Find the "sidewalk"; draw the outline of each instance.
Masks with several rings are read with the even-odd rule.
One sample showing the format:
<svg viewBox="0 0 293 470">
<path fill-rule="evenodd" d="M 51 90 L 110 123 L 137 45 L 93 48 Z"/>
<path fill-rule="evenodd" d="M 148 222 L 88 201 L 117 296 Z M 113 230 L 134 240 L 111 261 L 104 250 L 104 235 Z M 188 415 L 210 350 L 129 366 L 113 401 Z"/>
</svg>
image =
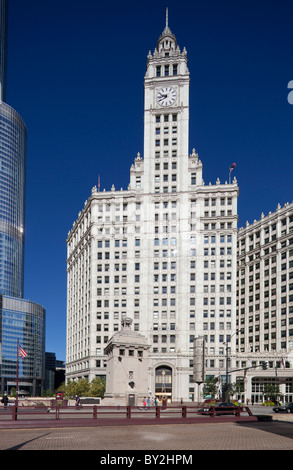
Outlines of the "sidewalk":
<svg viewBox="0 0 293 470">
<path fill-rule="evenodd" d="M 10 429 L 0 430 L 0 450 L 99 450 L 98 459 L 106 455 L 114 457 L 118 455 L 116 451 L 121 451 L 119 455 L 129 455 L 137 459 L 139 454 L 143 459 L 145 454 L 158 455 L 155 451 L 168 451 L 170 455 L 191 455 L 193 450 L 293 450 L 293 422 L 274 420 L 270 422 L 243 422 L 239 423 L 231 422 L 188 424 L 164 424 L 143 426 L 135 425 L 123 427 L 119 426 L 54 428 L 30 429 Z"/>
<path fill-rule="evenodd" d="M 94 419 L 75 412 L 75 418 L 69 415 L 56 420 L 53 413 L 46 413 L 31 416 L 27 415 L 15 421 L 8 415 L 0 421 L 0 450 L 94 450 L 99 451 L 99 455 L 110 455 L 111 451 L 116 455 L 114 451 L 135 456 L 137 451 L 142 453 L 153 451 L 175 451 L 181 455 L 192 455 L 187 453 L 196 450 L 293 450 L 293 414 L 274 414 L 272 410 L 260 407 L 253 407 L 254 416 L 248 416 L 239 418 L 232 416 L 220 416 L 213 418 L 198 415 L 197 418 L 181 418 L 173 416 L 155 419 L 152 413 L 145 412 L 134 418 L 128 419 L 117 415 Z M 265 419 L 260 422 L 256 415 Z"/>
</svg>

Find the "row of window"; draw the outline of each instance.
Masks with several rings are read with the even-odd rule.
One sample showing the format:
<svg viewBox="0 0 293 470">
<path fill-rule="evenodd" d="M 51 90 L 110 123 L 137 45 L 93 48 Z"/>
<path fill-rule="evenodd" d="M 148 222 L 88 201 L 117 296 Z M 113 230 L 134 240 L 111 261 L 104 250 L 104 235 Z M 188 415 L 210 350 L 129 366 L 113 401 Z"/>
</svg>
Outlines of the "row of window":
<svg viewBox="0 0 293 470">
<path fill-rule="evenodd" d="M 161 288 L 161 294 L 163 295 L 168 293 L 168 289 L 170 294 L 176 294 L 176 286 L 172 285 L 168 286 L 162 285 Z M 114 287 L 113 292 L 116 297 L 120 295 L 125 296 L 127 295 L 127 287 L 118 288 L 120 287 Z M 216 285 L 212 284 L 213 285 L 203 285 L 203 293 L 216 293 Z M 231 292 L 232 288 L 231 284 L 219 284 L 219 292 L 222 293 L 227 292 Z M 97 295 L 100 296 L 104 295 L 106 296 L 110 295 L 109 288 L 105 288 L 103 293 L 102 288 L 97 288 Z M 171 273 L 169 279 L 171 283 L 176 282 L 176 274 Z M 163 274 L 161 277 L 162 283 L 168 282 L 167 281 L 168 274 Z M 190 285 L 189 290 L 190 294 L 195 293 L 195 285 Z M 134 295 L 140 295 L 139 287 L 134 286 Z M 159 294 L 159 287 L 154 285 L 153 290 L 153 294 Z M 155 284 L 159 282 L 159 275 L 155 274 L 154 277 L 154 282 Z M 191 273 L 190 276 L 191 281 L 195 281 L 195 273 Z M 220 273 L 220 277 L 223 281 L 225 277 L 224 273 Z M 137 306 L 139 304 L 139 299 L 135 300 Z M 231 278 L 230 273 L 228 273 L 228 278 Z M 213 276 L 213 281 L 215 278 Z M 101 304 L 98 305 L 101 306 Z"/>
<path fill-rule="evenodd" d="M 177 149 L 175 148 L 171 150 L 171 156 L 173 157 L 177 157 Z M 164 148 L 163 151 L 163 156 L 167 158 L 168 156 L 169 158 L 169 150 Z M 161 152 L 156 150 L 155 153 L 155 158 L 157 159 L 161 157 Z"/>
<path fill-rule="evenodd" d="M 224 242 L 231 243 L 232 241 L 232 235 L 225 235 L 221 234 L 220 233 L 219 238 L 220 243 L 226 243 Z M 206 244 L 210 243 L 212 244 L 216 243 L 216 236 L 214 235 L 210 236 L 204 236 L 204 243 Z M 217 237 L 218 239 L 218 236 Z"/>
<path fill-rule="evenodd" d="M 232 255 L 232 247 L 225 247 L 227 248 L 222 247 L 220 248 L 219 249 L 218 254 L 222 256 L 225 255 Z M 204 256 L 216 256 L 216 248 L 204 248 Z"/>
<path fill-rule="evenodd" d="M 218 305 L 231 305 L 232 303 L 232 298 L 230 297 L 217 297 L 219 298 L 213 297 L 204 297 L 203 300 L 203 304 L 204 306 L 209 305 L 213 306 L 217 304 L 215 303 L 218 303 Z M 191 301 L 196 299 L 190 299 L 190 301 Z"/>
<path fill-rule="evenodd" d="M 174 75 L 172 76 L 177 76 L 178 70 L 178 64 L 172 64 L 171 66 L 168 64 L 164 64 L 166 65 L 160 65 L 156 66 L 156 77 L 167 76 Z"/>
<path fill-rule="evenodd" d="M 269 281 L 264 281 L 264 285 L 265 289 L 263 292 L 263 296 L 265 297 L 269 297 L 269 295 L 273 296 L 280 292 L 281 294 L 286 293 L 287 289 L 288 291 L 292 291 L 293 289 L 293 284 L 291 283 L 287 286 L 286 284 L 281 286 L 282 287 L 278 288 L 278 293 L 275 287 L 269 289 Z M 249 289 L 245 292 L 244 288 L 240 290 L 240 294 L 241 296 L 253 292 L 255 286 L 255 291 L 261 290 L 260 289 L 260 283 L 251 286 L 249 286 Z M 259 300 L 261 294 L 257 293 L 254 295 L 255 299 L 255 300 Z M 276 278 L 272 279 L 271 285 L 275 285 L 276 283 Z M 252 301 L 253 297 L 252 295 L 248 296 L 249 301 Z M 291 280 L 293 277 L 293 272 L 289 274 L 291 275 Z M 239 296 L 239 292 L 238 290 L 238 294 Z"/>
<path fill-rule="evenodd" d="M 161 140 L 162 139 L 155 139 L 155 145 L 156 147 L 160 147 L 161 145 L 165 146 L 169 146 L 169 142 L 172 146 L 176 146 L 177 144 L 177 138 L 173 137 L 175 138 L 170 139 L 166 138 Z"/>
<path fill-rule="evenodd" d="M 167 135 L 169 134 L 169 131 L 173 134 L 177 134 L 177 125 L 173 126 L 169 129 L 169 126 L 164 126 L 163 129 L 159 128 L 161 127 L 156 127 L 155 130 L 155 135 L 161 135 L 161 130 L 162 130 L 162 134 Z"/>
<path fill-rule="evenodd" d="M 273 224 L 263 227 L 263 229 L 256 232 L 248 236 L 248 240 L 251 242 L 255 240 L 258 240 L 261 236 L 261 232 L 263 232 L 263 234 L 268 234 L 277 230 L 277 223 L 273 223 Z M 288 222 L 289 224 L 293 222 L 293 215 L 287 215 L 279 221 L 281 227 L 283 227 L 287 225 Z M 244 245 L 246 241 L 246 238 L 243 238 L 238 242 L 242 245 Z"/>
<path fill-rule="evenodd" d="M 217 199 L 215 198 L 205 198 L 204 202 L 204 206 L 206 207 L 211 206 L 216 206 L 216 203 Z M 228 205 L 232 205 L 232 198 L 230 197 L 221 197 L 220 200 L 220 204 L 221 206 Z"/>
<path fill-rule="evenodd" d="M 219 260 L 219 268 L 224 268 L 226 267 L 231 268 L 232 262 L 231 260 L 223 260 Z M 203 273 L 204 280 L 215 280 L 216 276 L 214 272 L 210 273 Z M 225 275 L 227 280 L 231 279 L 231 273 L 230 271 L 226 273 L 222 272 L 218 275 L 220 280 L 225 280 Z M 97 271 L 101 271 L 103 270 L 106 272 L 110 270 L 110 265 L 105 263 L 104 267 L 102 264 L 97 265 Z M 204 261 L 204 269 L 214 268 L 216 267 L 216 263 L 214 259 L 214 262 Z M 128 264 L 124 263 L 120 266 L 119 264 L 115 264 L 114 268 L 117 272 L 120 270 L 127 271 L 127 265 Z M 172 271 L 176 269 L 176 261 L 170 261 L 169 263 L 169 267 Z M 161 266 L 163 270 L 168 269 L 168 262 L 164 261 Z M 159 262 L 154 262 L 154 271 L 159 270 L 160 265 Z M 196 265 L 195 261 L 190 261 L 190 269 L 195 269 Z M 135 271 L 140 270 L 140 263 L 136 262 L 135 265 Z M 154 282 L 159 282 L 159 275 L 155 273 L 154 278 Z M 167 274 L 163 274 L 162 281 L 167 283 Z M 170 274 L 170 280 L 174 282 L 175 280 L 175 274 Z M 98 276 L 97 281 L 98 283 L 102 283 L 102 276 Z M 104 282 L 109 284 L 109 276 L 106 276 Z M 191 255 L 196 253 L 192 248 Z M 191 272 L 190 276 L 194 276 L 195 274 Z M 126 275 L 124 281 L 126 283 Z M 119 277 L 117 275 L 117 280 Z"/>
<path fill-rule="evenodd" d="M 221 210 L 219 214 L 218 215 L 222 216 L 220 217 L 224 217 L 226 216 L 230 217 L 234 214 L 232 214 L 232 210 L 226 210 L 228 211 L 222 210 Z M 209 212 L 204 212 L 204 217 L 216 217 L 217 215 L 216 211 L 213 211 Z"/>
<path fill-rule="evenodd" d="M 116 211 L 127 211 L 129 208 L 127 203 L 117 203 L 113 204 L 98 204 L 98 212 L 110 212 L 112 208 Z M 177 169 L 177 162 L 165 162 L 163 163 L 155 163 L 155 172 L 158 172 L 162 170 L 169 171 L 167 170 L 173 169 L 171 170 Z M 171 204 L 172 208 L 176 208 L 178 202 L 174 201 L 164 201 L 155 203 L 155 208 L 160 208 L 160 203 L 163 208 L 168 208 Z M 228 205 L 232 205 L 232 198 L 220 198 L 220 206 Z M 204 229 L 216 229 L 216 223 L 212 224 L 206 224 Z M 191 185 L 196 183 L 196 173 L 191 174 Z M 141 203 L 135 202 L 135 210 L 141 210 Z M 216 200 L 218 199 L 215 198 L 211 199 L 211 206 L 216 206 Z M 196 201 L 194 198 L 191 202 L 191 207 L 196 206 Z M 139 187 L 141 183 L 141 177 L 138 175 L 137 181 Z M 167 173 L 162 175 L 167 179 L 169 175 Z M 133 205 L 130 205 L 131 212 L 133 209 Z M 224 223 L 221 224 L 224 226 Z M 209 199 L 206 201 L 210 201 Z"/>
</svg>

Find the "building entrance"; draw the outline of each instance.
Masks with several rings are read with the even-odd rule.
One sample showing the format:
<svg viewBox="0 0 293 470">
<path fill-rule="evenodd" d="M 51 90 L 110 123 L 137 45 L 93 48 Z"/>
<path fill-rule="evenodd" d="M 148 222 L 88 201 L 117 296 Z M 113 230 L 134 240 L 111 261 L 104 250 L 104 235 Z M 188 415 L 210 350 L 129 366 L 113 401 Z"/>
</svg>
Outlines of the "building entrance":
<svg viewBox="0 0 293 470">
<path fill-rule="evenodd" d="M 163 402 L 164 400 L 171 401 L 172 399 L 172 370 L 170 367 L 166 366 L 161 366 L 157 368 L 156 367 L 155 376 L 155 394 L 158 399 Z"/>
</svg>

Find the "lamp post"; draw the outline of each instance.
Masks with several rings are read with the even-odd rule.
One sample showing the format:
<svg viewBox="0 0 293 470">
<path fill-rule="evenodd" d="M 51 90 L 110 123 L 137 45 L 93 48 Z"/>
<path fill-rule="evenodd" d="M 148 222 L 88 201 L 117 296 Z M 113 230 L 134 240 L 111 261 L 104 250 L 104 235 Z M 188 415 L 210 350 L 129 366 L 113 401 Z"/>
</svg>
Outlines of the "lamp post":
<svg viewBox="0 0 293 470">
<path fill-rule="evenodd" d="M 238 334 L 238 329 L 236 332 L 231 335 L 229 340 L 230 341 L 226 340 L 226 377 L 225 396 L 225 401 L 229 401 L 229 392 L 228 388 L 229 376 L 229 342 L 231 342 L 232 337 L 236 334 Z"/>
</svg>

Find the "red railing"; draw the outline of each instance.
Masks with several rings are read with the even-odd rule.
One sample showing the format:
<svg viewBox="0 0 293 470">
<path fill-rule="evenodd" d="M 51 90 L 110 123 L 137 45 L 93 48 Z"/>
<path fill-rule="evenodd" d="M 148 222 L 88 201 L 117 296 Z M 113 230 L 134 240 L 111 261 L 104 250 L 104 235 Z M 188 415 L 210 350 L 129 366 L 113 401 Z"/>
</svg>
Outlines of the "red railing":
<svg viewBox="0 0 293 470">
<path fill-rule="evenodd" d="M 178 419 L 193 418 L 197 418 L 200 416 L 212 417 L 213 418 L 219 414 L 227 416 L 233 414 L 238 417 L 243 413 L 247 413 L 249 416 L 253 416 L 251 410 L 246 406 L 240 406 L 235 409 L 219 409 L 213 406 L 208 407 L 208 411 L 203 411 L 203 406 L 185 405 L 169 405 L 165 407 L 158 406 L 154 407 L 120 406 L 87 405 L 75 406 L 55 406 L 51 407 L 43 406 L 13 406 L 0 407 L 0 420 L 5 417 L 9 418 L 13 420 L 33 419 L 56 420 L 72 418 L 73 419 L 83 418 L 88 419 L 128 419 L 166 419 L 174 418 Z"/>
</svg>

